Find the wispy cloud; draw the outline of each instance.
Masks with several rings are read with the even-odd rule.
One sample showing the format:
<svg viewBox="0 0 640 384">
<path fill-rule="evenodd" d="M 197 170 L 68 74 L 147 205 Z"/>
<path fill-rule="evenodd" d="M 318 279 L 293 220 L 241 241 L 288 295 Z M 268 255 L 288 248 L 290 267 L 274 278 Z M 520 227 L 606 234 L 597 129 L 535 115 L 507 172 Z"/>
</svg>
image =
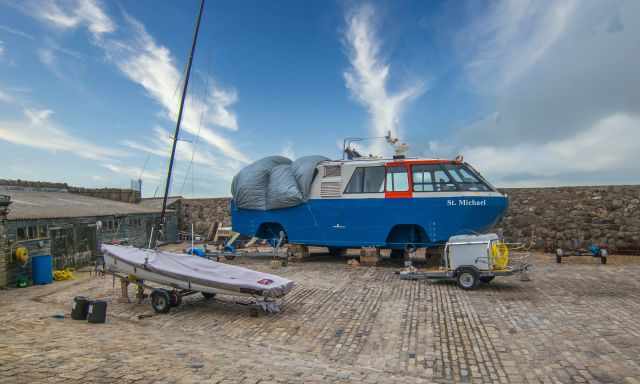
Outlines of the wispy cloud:
<svg viewBox="0 0 640 384">
<path fill-rule="evenodd" d="M 99 43 L 105 50 L 109 59 L 117 66 L 120 71 L 132 81 L 142 86 L 150 96 L 164 108 L 167 119 L 174 120 L 178 112 L 178 89 L 182 76 L 169 49 L 157 43 L 140 22 L 128 15 L 124 15 L 129 29 L 126 40 L 106 39 Z M 240 162 L 249 162 L 248 157 L 234 146 L 232 142 L 214 131 L 211 126 L 221 127 L 233 130 L 238 130 L 237 116 L 229 109 L 238 99 L 236 91 L 232 89 L 224 89 L 214 83 L 208 91 L 210 95 L 204 100 L 191 96 L 187 96 L 185 111 L 183 118 L 183 128 L 191 134 L 198 135 L 207 143 L 213 146 L 225 155 Z"/>
<path fill-rule="evenodd" d="M 0 89 L 0 102 L 9 103 L 13 102 L 14 98 L 11 95 Z"/>
<path fill-rule="evenodd" d="M 345 35 L 345 43 L 351 65 L 350 69 L 344 73 L 346 85 L 356 100 L 367 108 L 371 118 L 371 135 L 376 136 L 384 136 L 390 131 L 393 136 L 397 136 L 403 110 L 411 100 L 422 94 L 425 90 L 424 84 L 420 82 L 393 93 L 388 90 L 390 66 L 381 55 L 381 42 L 374 27 L 375 9 L 369 5 L 363 5 L 349 12 L 346 18 L 347 28 Z M 382 150 L 382 146 L 374 143 L 372 150 L 379 154 Z"/>
<path fill-rule="evenodd" d="M 94 37 L 99 38 L 102 34 L 115 31 L 116 25 L 106 13 L 98 0 L 86 0 L 58 1 L 52 0 L 47 2 L 37 1 L 29 1 L 25 5 L 34 16 L 51 25 L 57 28 L 64 29 L 71 29 L 84 26 L 92 33 Z"/>
<path fill-rule="evenodd" d="M 466 67 L 475 84 L 483 87 L 488 85 L 499 90 L 508 86 L 541 60 L 544 56 L 562 36 L 577 8 L 577 0 L 558 1 L 551 4 L 530 0 L 510 1 L 492 3 L 487 10 L 477 16 L 461 36 L 464 42 L 472 42 Z"/>
<path fill-rule="evenodd" d="M 123 152 L 118 150 L 97 145 L 85 139 L 80 138 L 64 129 L 50 119 L 54 112 L 48 109 L 24 109 L 24 119 L 13 121 L 0 121 L 0 140 L 24 146 L 57 152 L 67 152 L 83 158 L 94 160 L 107 160 L 111 158 L 125 156 Z"/>
<path fill-rule="evenodd" d="M 0 41 L 0 59 L 4 54 L 5 52 L 4 43 L 1 39 Z"/>
<path fill-rule="evenodd" d="M 17 29 L 4 25 L 0 25 L 0 30 L 7 32 L 14 35 L 32 40 L 34 40 L 35 39 L 33 35 L 27 33 Z"/>
<path fill-rule="evenodd" d="M 293 160 L 295 160 L 296 156 L 296 154 L 294 148 L 293 142 L 289 140 L 287 140 L 280 154 L 283 156 Z"/>
<path fill-rule="evenodd" d="M 136 179 L 140 178 L 144 180 L 160 181 L 164 178 L 159 172 L 155 171 L 143 170 L 142 168 L 125 165 L 110 163 L 105 163 L 100 165 L 114 173 L 127 176 L 132 179 Z"/>
</svg>

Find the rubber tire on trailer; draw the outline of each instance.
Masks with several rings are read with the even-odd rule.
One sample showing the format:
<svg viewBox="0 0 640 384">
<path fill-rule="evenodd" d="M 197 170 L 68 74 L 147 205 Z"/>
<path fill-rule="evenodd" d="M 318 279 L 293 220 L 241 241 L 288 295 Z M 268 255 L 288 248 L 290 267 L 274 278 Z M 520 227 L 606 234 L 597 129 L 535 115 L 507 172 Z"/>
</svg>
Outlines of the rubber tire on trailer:
<svg viewBox="0 0 640 384">
<path fill-rule="evenodd" d="M 154 289 L 151 294 L 151 304 L 153 308 L 156 313 L 169 313 L 171 306 L 171 300 L 169 292 L 163 289 Z"/>
<path fill-rule="evenodd" d="M 607 262 L 607 257 L 601 257 L 601 264 L 606 264 Z"/>
<path fill-rule="evenodd" d="M 481 278 L 480 276 L 480 281 L 484 283 L 489 283 L 496 277 L 494 276 L 482 276 Z"/>
<path fill-rule="evenodd" d="M 182 296 L 177 292 L 171 292 L 170 295 L 170 303 L 171 307 L 176 307 L 181 305 L 182 301 Z"/>
<path fill-rule="evenodd" d="M 213 299 L 216 295 L 215 293 L 203 292 L 201 292 L 202 296 L 207 300 Z"/>
<path fill-rule="evenodd" d="M 458 272 L 456 279 L 457 283 L 459 287 L 465 290 L 471 290 L 475 289 L 478 285 L 480 281 L 479 275 L 477 271 L 471 268 L 461 268 Z"/>
</svg>

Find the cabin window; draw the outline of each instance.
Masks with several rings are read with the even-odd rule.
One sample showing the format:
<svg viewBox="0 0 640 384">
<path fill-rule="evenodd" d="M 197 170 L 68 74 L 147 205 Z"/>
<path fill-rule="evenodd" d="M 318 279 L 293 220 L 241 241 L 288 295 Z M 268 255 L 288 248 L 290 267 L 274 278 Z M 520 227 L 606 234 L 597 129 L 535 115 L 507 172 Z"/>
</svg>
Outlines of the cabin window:
<svg viewBox="0 0 640 384">
<path fill-rule="evenodd" d="M 403 191 L 409 191 L 408 174 L 406 167 L 400 166 L 397 167 L 391 167 L 387 168 L 386 179 L 386 191 L 392 191 L 396 192 Z"/>
<path fill-rule="evenodd" d="M 465 166 L 461 166 L 450 164 L 446 164 L 444 167 L 456 182 L 460 190 L 469 191 L 487 191 L 491 189 L 483 182 L 471 171 Z"/>
<path fill-rule="evenodd" d="M 24 227 L 21 227 L 17 228 L 17 240 L 26 240 L 27 237 L 26 232 L 26 228 Z"/>
<path fill-rule="evenodd" d="M 341 176 L 341 167 L 338 165 L 333 165 L 329 166 L 325 166 L 324 169 L 324 177 L 337 177 Z"/>
<path fill-rule="evenodd" d="M 346 188 L 344 193 L 380 193 L 384 191 L 384 185 L 385 171 L 383 166 L 374 166 L 370 167 L 360 167 L 356 168 Z"/>
<path fill-rule="evenodd" d="M 433 192 L 434 190 L 433 180 L 431 171 L 427 169 L 424 169 L 424 166 L 413 166 L 413 190 L 417 192 Z"/>
<path fill-rule="evenodd" d="M 426 192 L 453 191 L 457 190 L 456 184 L 454 182 L 447 172 L 439 165 L 435 164 L 428 164 L 424 165 L 415 165 L 412 167 L 413 177 L 413 190 L 417 192 Z"/>
</svg>

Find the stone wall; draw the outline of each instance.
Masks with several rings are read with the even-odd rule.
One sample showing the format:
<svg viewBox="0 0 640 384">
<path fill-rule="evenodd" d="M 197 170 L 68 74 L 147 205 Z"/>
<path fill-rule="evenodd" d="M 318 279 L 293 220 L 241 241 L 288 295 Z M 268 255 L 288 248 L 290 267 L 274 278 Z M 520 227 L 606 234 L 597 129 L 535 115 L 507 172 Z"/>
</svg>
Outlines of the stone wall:
<svg viewBox="0 0 640 384">
<path fill-rule="evenodd" d="M 6 221 L 0 218 L 0 287 L 5 287 L 8 283 L 8 279 L 9 247 L 8 240 L 7 236 Z"/>
<path fill-rule="evenodd" d="M 107 188 L 91 188 L 71 187 L 67 188 L 70 193 L 117 201 L 136 204 L 140 202 L 141 198 L 140 192 L 135 190 L 129 189 Z"/>
<path fill-rule="evenodd" d="M 180 213 L 182 217 L 181 224 L 181 231 L 191 231 L 191 224 L 194 223 L 195 232 L 201 234 L 207 234 L 209 230 L 211 223 L 216 222 L 222 223 L 223 226 L 231 226 L 231 221 L 229 207 L 231 198 L 205 198 L 201 199 L 181 199 Z"/>
<path fill-rule="evenodd" d="M 503 189 L 510 196 L 510 206 L 507 214 L 496 227 L 502 231 L 509 241 L 527 242 L 533 234 L 538 249 L 553 250 L 558 247 L 566 248 L 587 247 L 591 244 L 606 244 L 613 250 L 625 251 L 640 250 L 640 185 L 628 186 L 561 187 L 543 188 L 523 188 Z"/>
<path fill-rule="evenodd" d="M 130 189 L 110 188 L 87 188 L 70 186 L 65 183 L 59 183 L 38 181 L 16 180 L 12 180 L 0 179 L 0 186 L 17 187 L 24 189 L 51 191 L 64 191 L 77 194 L 99 198 L 130 203 L 136 203 L 140 202 L 141 196 L 139 191 Z"/>
<path fill-rule="evenodd" d="M 509 209 L 506 215 L 496 226 L 495 230 L 503 232 L 508 241 L 527 242 L 534 236 L 536 249 L 551 251 L 558 247 L 566 248 L 587 247 L 591 244 L 606 244 L 613 250 L 627 251 L 640 249 L 640 185 L 630 186 L 558 187 L 542 188 L 507 188 L 501 190 L 509 195 L 510 200 Z M 225 226 L 231 224 L 229 209 L 230 198 L 213 198 L 211 199 L 183 199 L 181 211 L 182 219 L 182 230 L 189 231 L 193 221 L 197 233 L 206 234 L 212 221 L 222 222 Z"/>
</svg>

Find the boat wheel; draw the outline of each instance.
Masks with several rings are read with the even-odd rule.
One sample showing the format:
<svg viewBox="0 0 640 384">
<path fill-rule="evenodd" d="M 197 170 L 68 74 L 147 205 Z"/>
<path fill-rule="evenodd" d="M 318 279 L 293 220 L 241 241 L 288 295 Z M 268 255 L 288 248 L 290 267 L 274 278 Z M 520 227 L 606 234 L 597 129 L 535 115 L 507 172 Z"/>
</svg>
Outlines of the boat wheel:
<svg viewBox="0 0 640 384">
<path fill-rule="evenodd" d="M 169 313 L 171 306 L 171 300 L 169 292 L 163 289 L 154 289 L 151 294 L 151 304 L 153 308 L 156 313 Z"/>
</svg>

